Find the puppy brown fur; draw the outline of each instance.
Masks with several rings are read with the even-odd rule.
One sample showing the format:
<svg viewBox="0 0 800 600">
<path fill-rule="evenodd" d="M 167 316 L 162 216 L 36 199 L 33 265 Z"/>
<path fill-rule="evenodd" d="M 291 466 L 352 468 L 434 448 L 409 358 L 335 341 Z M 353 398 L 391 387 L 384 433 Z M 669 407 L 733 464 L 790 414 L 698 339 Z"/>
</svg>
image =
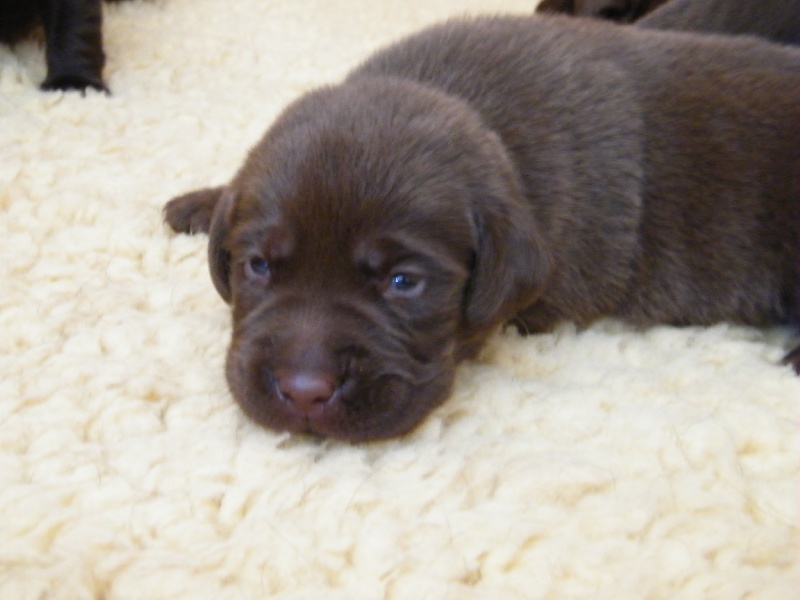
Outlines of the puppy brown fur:
<svg viewBox="0 0 800 600">
<path fill-rule="evenodd" d="M 43 26 L 46 45 L 47 77 L 40 87 L 45 90 L 64 90 L 92 88 L 107 91 L 102 78 L 102 71 L 105 61 L 102 38 L 102 11 L 101 0 L 0 0 L 0 42 L 12 44 L 27 36 L 38 26 Z"/>
<path fill-rule="evenodd" d="M 608 314 L 636 323 L 709 324 L 724 320 L 757 325 L 786 322 L 798 311 L 797 287 L 800 107 L 795 95 L 800 83 L 800 52 L 749 39 L 651 32 L 565 18 L 508 18 L 450 22 L 421 32 L 374 55 L 339 85 L 314 91 L 292 104 L 269 130 L 229 185 L 179 197 L 166 206 L 166 219 L 176 231 L 210 229 L 209 256 L 214 284 L 233 309 L 234 328 L 226 372 L 234 397 L 252 417 L 269 427 L 361 441 L 408 432 L 447 396 L 457 363 L 475 353 L 490 333 L 511 320 L 524 332 L 545 331 L 562 319 L 586 323 Z"/>
</svg>

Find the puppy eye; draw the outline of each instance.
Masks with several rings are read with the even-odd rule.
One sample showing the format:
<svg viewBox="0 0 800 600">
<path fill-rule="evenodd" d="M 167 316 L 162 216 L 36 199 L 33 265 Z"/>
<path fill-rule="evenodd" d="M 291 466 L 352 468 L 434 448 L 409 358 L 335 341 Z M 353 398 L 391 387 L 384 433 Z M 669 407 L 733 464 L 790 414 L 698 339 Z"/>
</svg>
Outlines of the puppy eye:
<svg viewBox="0 0 800 600">
<path fill-rule="evenodd" d="M 245 272 L 248 277 L 257 278 L 268 278 L 272 272 L 268 261 L 260 257 L 253 257 L 248 260 L 245 265 Z"/>
<path fill-rule="evenodd" d="M 418 295 L 422 290 L 424 282 L 423 278 L 417 275 L 405 272 L 396 272 L 389 276 L 387 287 L 387 291 L 397 294 L 401 294 L 407 296 L 414 295 Z"/>
</svg>

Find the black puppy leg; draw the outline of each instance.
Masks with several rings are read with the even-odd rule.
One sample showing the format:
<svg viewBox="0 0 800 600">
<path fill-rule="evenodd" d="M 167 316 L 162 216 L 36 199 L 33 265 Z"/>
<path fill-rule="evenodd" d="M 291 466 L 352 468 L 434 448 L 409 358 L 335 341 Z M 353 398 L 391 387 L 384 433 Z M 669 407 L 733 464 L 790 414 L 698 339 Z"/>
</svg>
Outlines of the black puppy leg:
<svg viewBox="0 0 800 600">
<path fill-rule="evenodd" d="M 108 91 L 102 79 L 102 71 L 105 61 L 102 40 L 102 11 L 101 0 L 37 0 L 40 4 L 46 40 L 47 77 L 41 86 L 42 90 L 84 90 L 89 87 L 102 91 Z"/>
<path fill-rule="evenodd" d="M 800 376 L 800 344 L 785 356 L 783 360 L 784 364 L 791 365 L 796 373 Z"/>
<path fill-rule="evenodd" d="M 795 312 L 794 316 L 798 329 L 800 329 L 800 248 L 798 248 L 796 262 L 796 279 L 794 305 Z M 800 343 L 795 348 L 784 357 L 784 363 L 792 365 L 795 372 L 800 376 Z M 800 239 L 800 219 L 798 219 L 798 239 Z"/>
</svg>

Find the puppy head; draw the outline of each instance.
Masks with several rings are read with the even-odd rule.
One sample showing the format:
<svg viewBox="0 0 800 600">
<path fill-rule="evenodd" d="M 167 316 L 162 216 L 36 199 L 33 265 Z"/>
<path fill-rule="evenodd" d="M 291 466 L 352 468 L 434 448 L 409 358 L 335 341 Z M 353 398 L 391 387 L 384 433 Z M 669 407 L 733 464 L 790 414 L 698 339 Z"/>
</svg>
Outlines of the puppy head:
<svg viewBox="0 0 800 600">
<path fill-rule="evenodd" d="M 254 420 L 277 430 L 304 431 L 355 441 L 392 437 L 409 431 L 447 397 L 458 361 L 474 353 L 490 332 L 536 298 L 549 269 L 549 259 L 524 202 L 514 169 L 498 138 L 462 103 L 409 82 L 373 78 L 311 93 L 288 109 L 254 150 L 216 207 L 211 225 L 209 255 L 213 280 L 222 297 L 232 304 L 234 331 L 227 362 L 227 377 L 234 397 Z"/>
</svg>

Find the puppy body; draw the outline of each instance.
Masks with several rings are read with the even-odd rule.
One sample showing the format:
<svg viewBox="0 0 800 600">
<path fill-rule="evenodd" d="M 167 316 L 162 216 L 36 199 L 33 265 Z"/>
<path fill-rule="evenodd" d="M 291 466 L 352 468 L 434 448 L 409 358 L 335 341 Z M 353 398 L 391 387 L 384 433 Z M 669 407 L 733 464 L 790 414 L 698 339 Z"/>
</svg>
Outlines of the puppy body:
<svg viewBox="0 0 800 600">
<path fill-rule="evenodd" d="M 611 314 L 636 323 L 708 324 L 723 320 L 751 324 L 786 322 L 797 309 L 797 283 L 800 110 L 794 92 L 800 82 L 800 53 L 754 40 L 646 32 L 560 18 L 498 18 L 452 22 L 426 30 L 372 56 L 340 85 L 313 92 L 289 107 L 255 148 L 230 185 L 172 200 L 166 218 L 176 230 L 206 228 L 204 216 L 213 207 L 209 255 L 216 288 L 233 306 L 234 333 L 228 360 L 228 379 L 235 396 L 249 414 L 267 426 L 359 440 L 387 437 L 408 431 L 447 396 L 456 363 L 476 352 L 490 331 L 511 320 L 523 331 L 545 331 L 564 318 L 584 323 Z"/>
</svg>

